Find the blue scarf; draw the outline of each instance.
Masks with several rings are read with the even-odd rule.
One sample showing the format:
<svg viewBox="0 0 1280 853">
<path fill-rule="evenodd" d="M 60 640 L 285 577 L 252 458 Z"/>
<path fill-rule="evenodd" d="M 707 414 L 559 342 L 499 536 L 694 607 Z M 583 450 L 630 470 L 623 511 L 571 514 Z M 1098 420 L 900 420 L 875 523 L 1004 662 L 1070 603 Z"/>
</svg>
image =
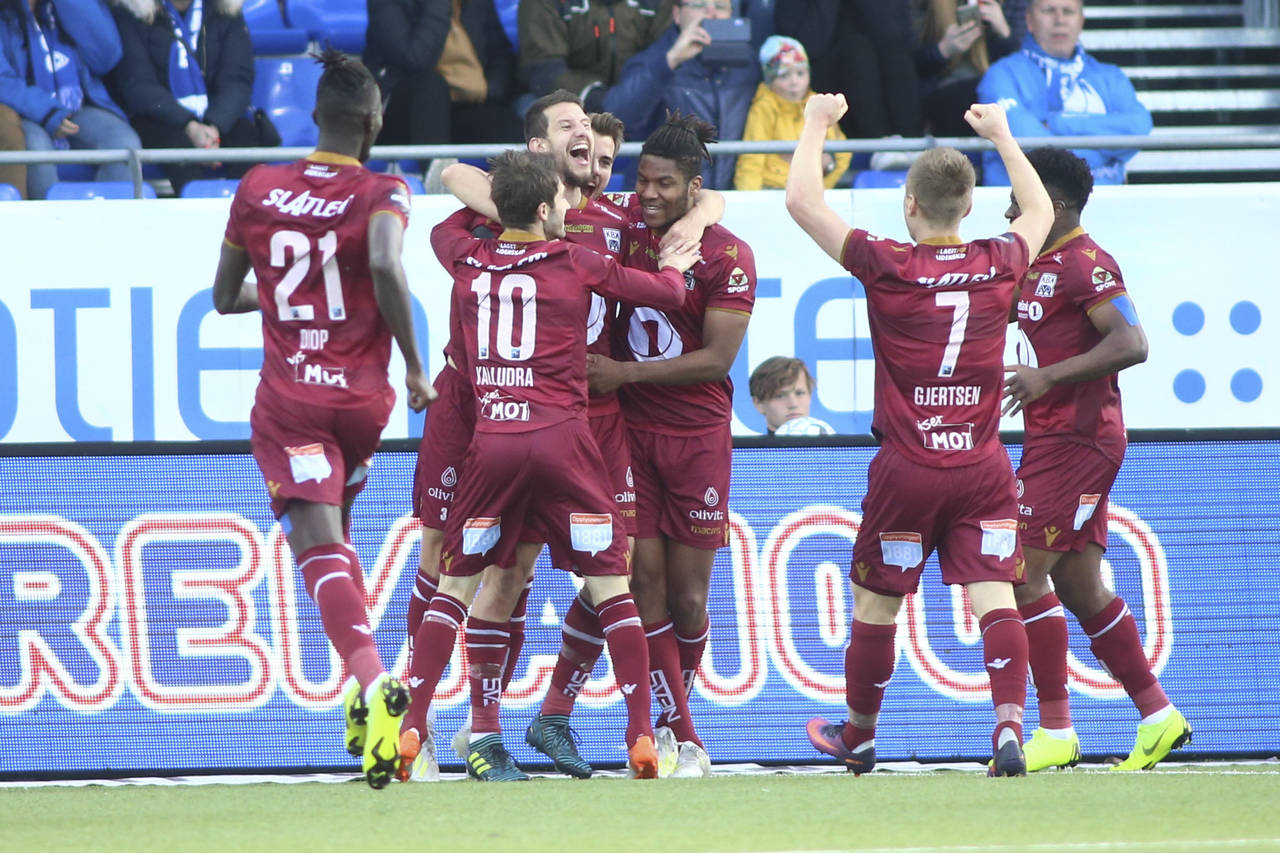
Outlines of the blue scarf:
<svg viewBox="0 0 1280 853">
<path fill-rule="evenodd" d="M 184 17 L 169 0 L 165 0 L 164 4 L 174 29 L 174 39 L 171 45 L 169 60 L 169 83 L 171 92 L 182 105 L 202 120 L 208 107 L 208 95 L 202 72 L 191 51 L 194 50 L 195 38 L 201 30 L 203 13 L 202 0 L 194 0 Z"/>
<path fill-rule="evenodd" d="M 34 82 L 40 88 L 54 94 L 60 107 L 75 113 L 83 107 L 84 93 L 79 76 L 79 60 L 74 48 L 62 41 L 52 1 L 39 4 L 34 16 L 27 19 L 30 60 Z M 64 138 L 54 140 L 55 146 L 64 149 L 69 147 L 68 141 Z"/>
<path fill-rule="evenodd" d="M 1047 109 L 1052 113 L 1085 114 L 1106 114 L 1107 110 L 1103 98 L 1089 82 L 1080 78 L 1085 66 L 1085 53 L 1078 44 L 1070 59 L 1059 59 L 1051 56 L 1042 49 L 1031 35 L 1027 34 L 1024 39 L 1022 52 L 1038 65 L 1045 75 L 1045 81 L 1048 91 Z"/>
</svg>

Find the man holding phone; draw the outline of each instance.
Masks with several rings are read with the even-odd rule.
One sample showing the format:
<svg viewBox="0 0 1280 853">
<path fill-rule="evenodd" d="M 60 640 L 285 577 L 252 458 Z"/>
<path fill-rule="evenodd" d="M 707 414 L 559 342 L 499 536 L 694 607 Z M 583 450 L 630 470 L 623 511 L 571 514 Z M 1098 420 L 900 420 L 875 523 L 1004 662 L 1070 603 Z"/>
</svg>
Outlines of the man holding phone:
<svg viewBox="0 0 1280 853">
<path fill-rule="evenodd" d="M 651 46 L 631 57 L 605 98 L 605 109 L 624 121 L 629 137 L 642 138 L 662 124 L 668 111 L 696 115 L 719 128 L 721 139 L 741 139 L 748 109 L 761 75 L 750 45 L 751 31 L 747 20 L 735 18 L 732 0 L 677 0 L 672 12 L 672 24 Z M 706 187 L 731 190 L 736 158 L 721 155 L 704 175 Z M 627 164 L 627 182 L 633 177 L 634 164 Z"/>
</svg>

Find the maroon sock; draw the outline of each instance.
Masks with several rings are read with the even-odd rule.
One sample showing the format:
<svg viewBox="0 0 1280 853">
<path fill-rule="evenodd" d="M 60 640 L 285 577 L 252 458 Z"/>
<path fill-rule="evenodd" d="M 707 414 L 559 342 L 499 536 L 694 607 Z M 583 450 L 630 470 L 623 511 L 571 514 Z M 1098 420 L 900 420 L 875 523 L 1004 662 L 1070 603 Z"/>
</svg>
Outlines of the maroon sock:
<svg viewBox="0 0 1280 853">
<path fill-rule="evenodd" d="M 1143 718 L 1169 705 L 1169 700 L 1152 672 L 1144 651 L 1134 618 L 1123 599 L 1117 596 L 1098 614 L 1081 622 L 1081 626 L 1090 639 L 1091 649 L 1096 657 L 1116 680 L 1120 682 Z"/>
<path fill-rule="evenodd" d="M 532 583 L 531 578 L 526 584 L 515 606 L 506 627 L 509 637 L 507 652 L 503 659 L 502 688 L 504 693 L 511 680 L 525 641 L 525 623 L 527 603 Z"/>
<path fill-rule="evenodd" d="M 651 700 L 646 674 L 650 671 L 645 635 L 631 594 L 627 593 L 609 599 L 601 603 L 597 612 L 610 652 L 618 682 L 626 703 L 628 716 L 626 743 L 630 748 L 640 736 L 654 737 L 649 715 Z"/>
<path fill-rule="evenodd" d="M 885 690 L 892 676 L 896 657 L 894 644 L 896 625 L 881 625 L 854 621 L 851 625 L 851 637 L 845 656 L 846 690 L 847 703 L 852 713 L 873 718 L 878 715 Z M 851 719 L 845 726 L 841 736 L 847 748 L 854 749 L 875 736 L 875 727 L 856 726 Z"/>
<path fill-rule="evenodd" d="M 1039 726 L 1050 729 L 1064 729 L 1072 727 L 1067 682 L 1067 661 L 1068 639 L 1067 625 L 1062 605 L 1055 593 L 1051 592 L 1039 599 L 1019 608 L 1027 636 L 1031 677 L 1036 691 L 1039 713 Z"/>
<path fill-rule="evenodd" d="M 411 651 L 413 647 L 414 638 L 439 584 L 420 569 L 416 577 L 414 586 L 409 603 L 406 625 Z"/>
<path fill-rule="evenodd" d="M 686 697 L 691 697 L 698 669 L 701 664 L 709 633 L 709 620 L 704 619 L 701 629 L 692 637 L 686 637 L 673 631 L 677 643 L 682 679 Z"/>
<path fill-rule="evenodd" d="M 597 614 L 579 595 L 574 601 L 565 617 L 562 630 L 562 646 L 552 676 L 551 683 L 540 710 L 540 714 L 570 714 L 578 696 L 588 680 L 605 644 L 604 636 Z"/>
<path fill-rule="evenodd" d="M 307 591 L 318 607 L 325 632 L 349 671 L 364 689 L 384 671 L 370 628 L 364 598 L 353 577 L 361 571 L 355 553 L 342 543 L 328 543 L 310 548 L 298 557 L 298 566 L 303 576 Z"/>
<path fill-rule="evenodd" d="M 500 732 L 499 715 L 501 698 L 504 686 L 503 666 L 507 655 L 510 639 L 507 622 L 491 622 L 471 616 L 467 621 L 465 639 L 469 662 L 468 673 L 470 688 L 473 736 Z"/>
<path fill-rule="evenodd" d="M 997 723 L 992 736 L 993 753 L 997 746 L 1001 731 L 1006 728 L 1011 729 L 1019 742 L 1022 743 L 1022 717 L 1025 704 L 1028 663 L 1028 640 L 1020 615 L 1016 609 L 1004 608 L 990 611 L 979 620 L 983 646 L 983 656 L 991 687 L 993 705 L 996 710 Z"/>
<path fill-rule="evenodd" d="M 683 689 L 679 652 L 670 620 L 666 619 L 657 624 L 643 626 L 648 646 L 649 680 L 653 696 L 657 699 L 661 712 L 660 720 L 662 724 L 670 727 L 679 742 L 691 741 L 701 746 L 701 742 L 693 727 L 689 711 L 688 698 Z"/>
<path fill-rule="evenodd" d="M 400 729 L 416 728 L 420 734 L 425 733 L 427 711 L 439 681 L 453 653 L 457 632 L 467 613 L 467 607 L 451 595 L 436 593 L 416 634 L 409 665 L 410 706 Z"/>
</svg>

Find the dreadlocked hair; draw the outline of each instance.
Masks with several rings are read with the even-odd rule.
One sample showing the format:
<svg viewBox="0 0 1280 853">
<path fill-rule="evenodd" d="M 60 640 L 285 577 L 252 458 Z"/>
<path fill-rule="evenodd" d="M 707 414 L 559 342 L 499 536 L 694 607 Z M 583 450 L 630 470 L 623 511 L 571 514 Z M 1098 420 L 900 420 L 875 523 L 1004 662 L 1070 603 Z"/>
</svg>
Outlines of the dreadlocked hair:
<svg viewBox="0 0 1280 853">
<path fill-rule="evenodd" d="M 317 85 L 316 98 L 317 117 L 322 125 L 336 124 L 352 130 L 359 130 L 368 111 L 367 105 L 371 102 L 371 94 L 377 91 L 378 87 L 373 75 L 362 62 L 327 45 L 322 52 L 308 54 L 323 66 L 324 70 Z"/>
<path fill-rule="evenodd" d="M 677 111 L 669 112 L 665 123 L 650 134 L 643 145 L 641 154 L 672 160 L 687 182 L 701 174 L 702 164 L 713 162 L 707 147 L 708 143 L 715 141 L 717 132 L 715 126 L 692 114 L 682 115 Z"/>
</svg>

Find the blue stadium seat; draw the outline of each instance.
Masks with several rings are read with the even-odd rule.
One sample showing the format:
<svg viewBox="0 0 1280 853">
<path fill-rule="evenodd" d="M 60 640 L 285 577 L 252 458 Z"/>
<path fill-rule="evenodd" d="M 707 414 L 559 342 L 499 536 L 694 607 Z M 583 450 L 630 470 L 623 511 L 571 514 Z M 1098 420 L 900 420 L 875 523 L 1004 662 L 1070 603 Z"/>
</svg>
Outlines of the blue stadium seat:
<svg viewBox="0 0 1280 853">
<path fill-rule="evenodd" d="M 134 199 L 134 188 L 132 182 L 122 181 L 78 181 L 72 182 L 60 181 L 51 186 L 47 196 L 47 200 Z M 144 198 L 156 198 L 155 190 L 148 184 L 142 184 Z"/>
<path fill-rule="evenodd" d="M 181 198 L 228 198 L 233 197 L 239 184 L 239 180 L 233 179 L 199 179 L 190 181 L 184 185 L 181 194 Z"/>
<path fill-rule="evenodd" d="M 97 171 L 97 166 L 83 163 L 61 163 L 56 166 L 59 181 L 93 181 Z"/>
<path fill-rule="evenodd" d="M 253 94 L 253 103 L 268 113 L 281 136 L 283 146 L 313 146 L 318 138 L 318 130 L 311 116 L 315 103 L 316 86 L 323 70 L 320 64 L 305 55 L 280 58 L 258 57 L 255 61 L 255 80 Z"/>
<path fill-rule="evenodd" d="M 866 188 L 892 188 L 905 186 L 907 171 L 888 171 L 866 170 L 858 173 L 853 182 L 853 189 Z"/>
<path fill-rule="evenodd" d="M 414 195 L 422 195 L 426 193 L 425 187 L 420 179 L 412 175 L 405 174 L 400 176 L 407 184 Z"/>
<path fill-rule="evenodd" d="M 249 29 L 255 54 L 293 54 L 305 52 L 308 42 L 306 31 L 290 27 L 283 17 L 279 0 L 246 0 L 242 11 Z"/>
<path fill-rule="evenodd" d="M 0 183 L 0 201 L 15 201 L 22 200 L 22 196 L 18 189 L 12 185 L 7 183 Z"/>
<path fill-rule="evenodd" d="M 363 53 L 368 22 L 366 2 L 349 0 L 288 0 L 287 12 L 291 25 L 297 29 L 305 31 L 309 37 L 323 44 L 328 41 L 334 48 L 357 55 Z"/>
</svg>

